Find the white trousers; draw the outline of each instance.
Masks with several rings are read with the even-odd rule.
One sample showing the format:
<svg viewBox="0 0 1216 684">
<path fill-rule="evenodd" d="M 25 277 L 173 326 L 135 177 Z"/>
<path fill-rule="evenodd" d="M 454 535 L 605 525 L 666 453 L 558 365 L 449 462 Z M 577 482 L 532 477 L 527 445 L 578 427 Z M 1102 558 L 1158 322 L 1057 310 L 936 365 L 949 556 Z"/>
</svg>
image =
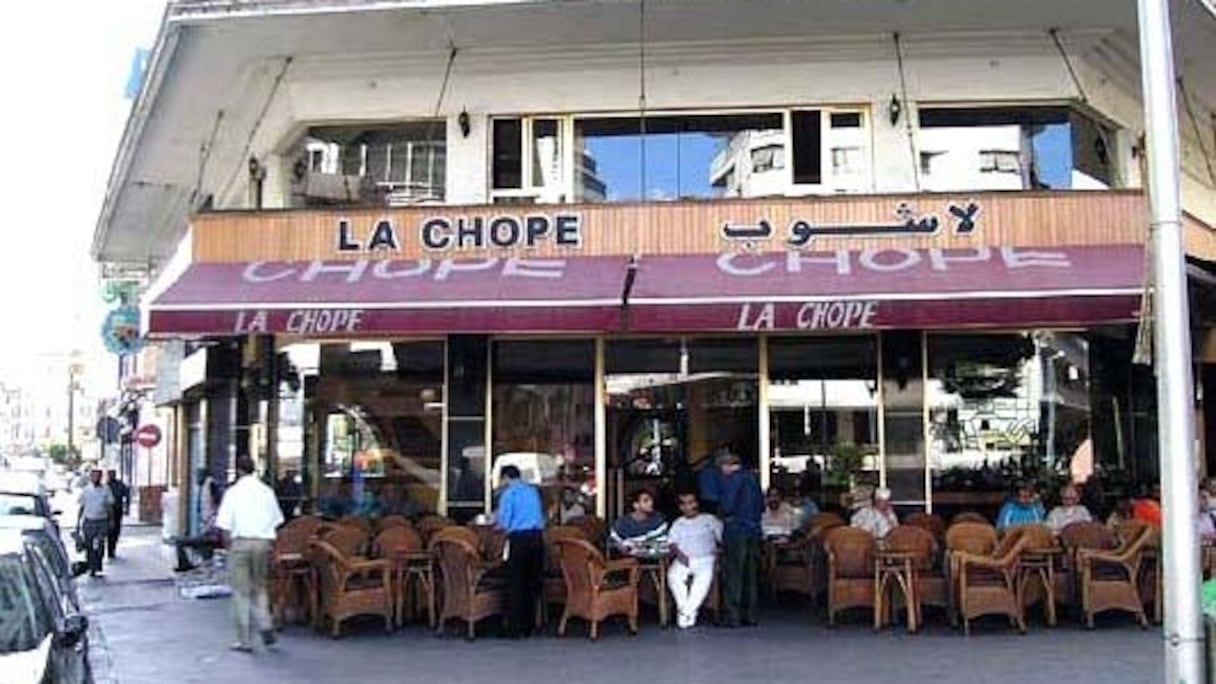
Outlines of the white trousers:
<svg viewBox="0 0 1216 684">
<path fill-rule="evenodd" d="M 672 560 L 668 573 L 668 585 L 676 605 L 678 614 L 694 621 L 699 609 L 707 596 L 713 581 L 715 565 L 715 557 L 689 557 L 689 564 L 685 565 L 677 560 Z"/>
</svg>

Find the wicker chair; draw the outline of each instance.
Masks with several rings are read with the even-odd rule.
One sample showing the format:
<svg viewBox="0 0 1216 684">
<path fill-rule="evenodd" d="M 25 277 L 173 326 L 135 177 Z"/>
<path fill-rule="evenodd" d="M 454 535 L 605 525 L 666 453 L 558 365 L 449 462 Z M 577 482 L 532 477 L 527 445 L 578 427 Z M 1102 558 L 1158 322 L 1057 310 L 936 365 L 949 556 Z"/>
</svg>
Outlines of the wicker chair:
<svg viewBox="0 0 1216 684">
<path fill-rule="evenodd" d="M 315 536 L 319 528 L 324 524 L 324 520 L 318 516 L 314 515 L 305 515 L 293 519 L 285 524 L 282 529 L 299 530 L 307 536 Z"/>
<path fill-rule="evenodd" d="M 570 519 L 566 524 L 566 526 L 576 527 L 582 530 L 587 541 L 597 548 L 605 548 L 609 527 L 605 520 L 593 515 L 588 515 Z"/>
<path fill-rule="evenodd" d="M 355 515 L 347 515 L 337 519 L 337 524 L 342 526 L 353 527 L 361 530 L 370 537 L 374 531 L 374 526 L 371 520 L 367 517 Z"/>
<path fill-rule="evenodd" d="M 625 615 L 630 633 L 636 634 L 638 627 L 638 585 L 640 574 L 637 559 L 629 558 L 606 561 L 602 553 L 589 542 L 575 538 L 560 538 L 553 541 L 557 547 L 566 588 L 565 606 L 558 628 L 558 636 L 564 636 L 570 617 L 582 618 L 589 623 L 589 639 L 596 640 L 599 623 L 611 615 Z"/>
<path fill-rule="evenodd" d="M 914 554 L 915 589 L 917 604 L 914 608 L 916 617 L 915 622 L 918 626 L 923 624 L 923 606 L 929 605 L 949 610 L 949 583 L 938 557 L 938 543 L 931 532 L 923 527 L 908 525 L 900 525 L 893 529 L 885 539 L 886 549 L 893 551 Z"/>
<path fill-rule="evenodd" d="M 566 586 L 561 567 L 559 550 L 556 545 L 556 541 L 560 539 L 580 539 L 587 541 L 583 528 L 568 525 L 547 528 L 544 532 L 545 560 L 545 571 L 543 581 L 542 598 L 537 618 L 537 627 L 543 626 L 547 621 L 549 607 L 555 605 L 564 605 L 566 600 Z"/>
<path fill-rule="evenodd" d="M 901 524 L 905 526 L 917 527 L 928 531 L 939 546 L 944 542 L 946 529 L 946 523 L 941 517 L 936 515 L 918 511 L 908 514 L 903 520 Z"/>
<path fill-rule="evenodd" d="M 1024 524 L 1007 528 L 1003 534 L 1007 545 L 1010 539 L 1019 537 L 1027 539 L 1026 547 L 1019 561 L 1018 589 L 1023 610 L 1039 603 L 1043 603 L 1047 624 L 1054 627 L 1057 622 L 1055 602 L 1063 595 L 1057 575 L 1062 569 L 1057 566 L 1060 546 L 1051 529 L 1042 524 Z"/>
<path fill-rule="evenodd" d="M 1088 629 L 1094 629 L 1094 614 L 1109 610 L 1122 610 L 1133 613 L 1142 627 L 1147 627 L 1148 621 L 1138 586 L 1142 556 L 1156 532 L 1147 526 L 1139 529 L 1133 537 L 1119 549 L 1112 551 L 1089 549 L 1078 550 L 1077 561 L 1080 570 L 1082 606 Z"/>
<path fill-rule="evenodd" d="M 955 574 L 953 578 L 958 594 L 957 607 L 964 624 L 964 633 L 969 635 L 970 620 L 983 615 L 1000 614 L 1007 615 L 1012 623 L 1024 634 L 1026 627 L 1018 587 L 1018 561 L 1022 553 L 1031 543 L 1030 536 L 1016 534 L 1007 536 L 991 555 L 983 555 L 961 550 L 951 551 L 951 562 Z"/>
<path fill-rule="evenodd" d="M 412 527 L 408 519 L 401 515 L 389 515 L 376 520 L 373 527 L 376 535 L 388 529 L 395 527 L 407 526 Z"/>
<path fill-rule="evenodd" d="M 824 539 L 824 548 L 827 555 L 828 574 L 827 583 L 829 625 L 834 626 L 836 613 L 847 608 L 856 607 L 873 608 L 875 603 L 874 581 L 876 541 L 869 532 L 856 528 L 843 526 L 830 529 Z"/>
<path fill-rule="evenodd" d="M 1080 575 L 1077 557 L 1082 549 L 1099 550 L 1112 550 L 1118 547 L 1118 539 L 1114 531 L 1099 522 L 1075 522 L 1064 527 L 1060 534 L 1060 541 L 1065 549 L 1064 566 L 1058 576 L 1057 582 L 1062 590 L 1065 604 L 1076 607 L 1079 616 L 1084 614 L 1081 604 Z"/>
<path fill-rule="evenodd" d="M 310 612 L 314 603 L 311 597 L 315 590 L 314 575 L 309 559 L 309 545 L 312 535 L 309 525 L 289 525 L 279 529 L 272 549 L 270 595 L 271 611 L 276 625 L 283 626 L 288 620 L 289 614 L 300 614 L 307 619 L 311 618 Z"/>
<path fill-rule="evenodd" d="M 432 556 L 425 549 L 420 534 L 409 525 L 393 525 L 382 531 L 373 542 L 373 551 L 376 556 L 389 561 L 393 567 L 395 619 L 397 625 L 402 625 L 408 608 L 416 616 L 421 603 L 426 610 L 428 625 L 434 625 L 434 593 Z"/>
<path fill-rule="evenodd" d="M 315 540 L 311 543 L 324 557 L 320 570 L 320 612 L 322 620 L 328 617 L 331 627 L 331 635 L 336 638 L 340 635 L 341 624 L 351 617 L 362 615 L 378 615 L 383 617 L 386 631 L 391 631 L 393 627 L 393 608 L 391 566 L 387 561 L 352 558 L 327 541 Z"/>
<path fill-rule="evenodd" d="M 771 555 L 768 559 L 766 571 L 768 587 L 774 597 L 783 592 L 791 592 L 807 595 L 813 602 L 816 576 L 813 561 L 814 541 L 809 533 L 795 533 L 787 544 L 767 547 Z"/>
<path fill-rule="evenodd" d="M 318 539 L 325 541 L 336 548 L 346 556 L 363 556 L 368 554 L 370 543 L 370 537 L 362 528 L 344 525 L 338 525 L 331 527 L 323 527 L 319 530 Z"/>
<path fill-rule="evenodd" d="M 433 536 L 440 530 L 457 526 L 455 521 L 446 517 L 435 515 L 427 515 L 420 518 L 415 527 L 422 536 L 425 542 L 429 544 Z"/>
<path fill-rule="evenodd" d="M 437 619 L 437 632 L 442 632 L 447 621 L 454 618 L 466 622 L 467 636 L 469 640 L 475 639 L 475 624 L 484 618 L 502 614 L 505 601 L 505 591 L 503 585 L 487 574 L 494 566 L 484 561 L 478 548 L 476 533 L 466 528 L 455 526 L 436 531 L 430 542 L 430 548 L 437 561 L 442 589 L 439 613 Z"/>
<path fill-rule="evenodd" d="M 971 523 L 992 524 L 989 519 L 981 514 L 973 511 L 966 511 L 957 514 L 950 519 L 950 526 L 952 527 L 957 524 L 964 523 Z"/>
</svg>

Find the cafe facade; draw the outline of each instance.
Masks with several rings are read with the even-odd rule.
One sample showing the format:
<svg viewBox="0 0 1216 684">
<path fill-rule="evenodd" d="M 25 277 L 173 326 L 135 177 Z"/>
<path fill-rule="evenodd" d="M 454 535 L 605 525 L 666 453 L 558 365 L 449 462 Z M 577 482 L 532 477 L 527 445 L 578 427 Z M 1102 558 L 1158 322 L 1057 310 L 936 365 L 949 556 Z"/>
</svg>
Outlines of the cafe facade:
<svg viewBox="0 0 1216 684">
<path fill-rule="evenodd" d="M 143 305 L 149 338 L 186 344 L 176 430 L 182 488 L 200 467 L 226 479 L 237 455 L 252 454 L 301 511 L 356 506 L 404 512 L 436 511 L 463 520 L 491 510 L 498 468 L 511 463 L 544 485 L 550 502 L 614 517 L 637 486 L 669 494 L 688 485 L 717 449 L 732 449 L 769 484 L 832 504 L 857 481 L 888 486 L 901 509 L 942 511 L 995 506 L 1015 479 L 1032 478 L 1047 490 L 1070 478 L 1120 492 L 1156 478 L 1155 402 L 1145 320 L 1147 210 L 1138 83 L 1113 56 L 1135 48 L 1134 7 L 1114 9 L 1101 19 L 1048 3 L 995 10 L 979 28 L 939 1 L 895 22 L 839 1 L 804 12 L 790 3 L 584 3 L 533 3 L 329 10 L 269 2 L 237 11 L 185 2 L 171 5 L 110 184 L 93 252 L 115 272 L 151 264 Z M 1185 217 L 1201 419 L 1209 384 L 1210 262 L 1216 261 L 1216 183 L 1203 171 L 1209 131 L 1191 126 L 1183 131 Z M 1200 74 L 1190 88 L 1201 116 L 1208 90 Z M 1201 423 L 1199 461 L 1206 462 L 1209 420 Z M 1182 52 L 1210 49 L 1181 39 Z"/>
</svg>

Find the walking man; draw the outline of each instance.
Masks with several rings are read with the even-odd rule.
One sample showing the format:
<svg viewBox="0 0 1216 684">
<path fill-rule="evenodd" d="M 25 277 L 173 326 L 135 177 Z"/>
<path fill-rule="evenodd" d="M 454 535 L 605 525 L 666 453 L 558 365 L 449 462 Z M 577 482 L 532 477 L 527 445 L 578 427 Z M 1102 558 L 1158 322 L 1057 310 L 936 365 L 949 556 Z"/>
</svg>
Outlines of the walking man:
<svg viewBox="0 0 1216 684">
<path fill-rule="evenodd" d="M 78 521 L 85 544 L 88 568 L 91 577 L 103 577 L 104 573 L 102 565 L 107 535 L 109 531 L 109 518 L 113 511 L 114 502 L 110 487 L 101 483 L 102 471 L 94 468 L 89 475 L 89 482 L 82 491 L 79 497 L 80 509 Z"/>
<path fill-rule="evenodd" d="M 113 499 L 109 528 L 107 534 L 107 555 L 110 560 L 116 559 L 116 550 L 122 527 L 124 517 L 129 510 L 130 494 L 129 486 L 122 482 L 115 470 L 106 471 L 106 480 Z"/>
<path fill-rule="evenodd" d="M 755 625 L 758 600 L 758 576 L 760 563 L 762 532 L 761 521 L 765 506 L 763 494 L 754 475 L 743 469 L 739 457 L 728 450 L 719 457 L 722 480 L 720 511 L 724 521 L 724 617 L 723 626 Z"/>
<path fill-rule="evenodd" d="M 677 609 L 677 626 L 683 630 L 695 626 L 699 609 L 707 597 L 714 578 L 716 552 L 722 537 L 722 523 L 712 515 L 700 513 L 696 493 L 686 492 L 679 494 L 678 503 L 681 516 L 671 524 L 668 536 L 671 554 L 675 557 L 668 571 L 668 584 Z"/>
<path fill-rule="evenodd" d="M 240 457 L 236 464 L 239 477 L 236 483 L 225 492 L 216 517 L 216 525 L 223 533 L 225 544 L 229 549 L 228 564 L 233 595 L 233 615 L 237 638 L 231 649 L 242 652 L 253 652 L 252 629 L 256 627 L 265 646 L 272 646 L 276 641 L 269 609 L 268 585 L 269 577 L 269 558 L 277 527 L 283 522 L 283 516 L 273 490 L 256 476 L 254 462 L 247 457 Z"/>
<path fill-rule="evenodd" d="M 503 636 L 507 638 L 523 638 L 531 635 L 544 569 L 543 531 L 545 524 L 542 502 L 537 488 L 521 480 L 520 468 L 507 464 L 501 471 L 501 479 L 506 485 L 500 497 L 497 519 L 497 526 L 508 534 L 506 563 L 508 576 L 507 626 Z"/>
</svg>

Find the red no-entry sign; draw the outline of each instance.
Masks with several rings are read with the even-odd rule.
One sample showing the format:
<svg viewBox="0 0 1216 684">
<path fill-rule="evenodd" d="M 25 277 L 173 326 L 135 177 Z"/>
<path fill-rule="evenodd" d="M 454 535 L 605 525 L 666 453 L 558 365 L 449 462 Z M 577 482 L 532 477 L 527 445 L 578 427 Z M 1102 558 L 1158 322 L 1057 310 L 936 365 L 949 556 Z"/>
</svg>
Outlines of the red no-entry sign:
<svg viewBox="0 0 1216 684">
<path fill-rule="evenodd" d="M 145 448 L 152 448 L 158 445 L 161 441 L 162 437 L 162 433 L 159 427 L 153 424 L 146 424 L 137 429 L 134 436 L 136 443 Z"/>
</svg>

